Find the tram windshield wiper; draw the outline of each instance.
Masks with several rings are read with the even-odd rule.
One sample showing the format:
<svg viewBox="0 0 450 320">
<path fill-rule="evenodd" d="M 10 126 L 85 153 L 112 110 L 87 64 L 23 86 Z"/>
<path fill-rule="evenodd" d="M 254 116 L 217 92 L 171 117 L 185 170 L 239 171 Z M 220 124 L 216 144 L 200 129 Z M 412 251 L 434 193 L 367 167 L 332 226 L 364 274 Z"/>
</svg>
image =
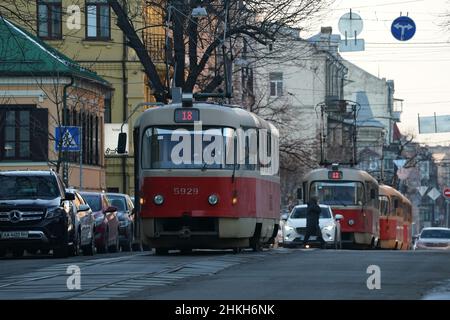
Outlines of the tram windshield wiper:
<svg viewBox="0 0 450 320">
<path fill-rule="evenodd" d="M 206 171 L 207 169 L 207 163 L 205 162 L 204 161 L 201 171 Z"/>
<path fill-rule="evenodd" d="M 232 178 L 231 176 L 232 181 L 230 182 L 234 183 L 235 178 L 236 166 L 236 161 L 234 161 L 233 164 L 233 169 Z"/>
</svg>

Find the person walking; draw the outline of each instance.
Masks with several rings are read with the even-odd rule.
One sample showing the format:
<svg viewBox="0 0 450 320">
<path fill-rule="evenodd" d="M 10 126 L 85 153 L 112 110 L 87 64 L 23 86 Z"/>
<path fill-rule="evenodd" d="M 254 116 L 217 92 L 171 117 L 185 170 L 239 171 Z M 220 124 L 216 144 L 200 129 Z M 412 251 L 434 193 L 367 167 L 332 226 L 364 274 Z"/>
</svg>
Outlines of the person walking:
<svg viewBox="0 0 450 320">
<path fill-rule="evenodd" d="M 312 196 L 310 200 L 307 207 L 306 216 L 306 231 L 304 239 L 303 244 L 305 248 L 309 240 L 310 236 L 317 236 L 317 240 L 319 240 L 321 244 L 321 248 L 325 248 L 326 244 L 322 236 L 321 229 L 319 225 L 319 221 L 321 213 L 321 209 L 319 205 L 318 206 L 318 201 L 317 197 Z"/>
</svg>

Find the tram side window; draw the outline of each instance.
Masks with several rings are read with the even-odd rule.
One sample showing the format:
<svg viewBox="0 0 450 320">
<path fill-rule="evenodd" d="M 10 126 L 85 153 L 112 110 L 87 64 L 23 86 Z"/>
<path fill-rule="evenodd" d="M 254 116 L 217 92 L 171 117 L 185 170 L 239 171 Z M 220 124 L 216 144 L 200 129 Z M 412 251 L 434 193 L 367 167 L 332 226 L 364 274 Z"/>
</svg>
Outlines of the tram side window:
<svg viewBox="0 0 450 320">
<path fill-rule="evenodd" d="M 379 196 L 379 202 L 380 214 L 384 216 L 388 216 L 389 214 L 389 198 L 386 196 Z"/>
</svg>

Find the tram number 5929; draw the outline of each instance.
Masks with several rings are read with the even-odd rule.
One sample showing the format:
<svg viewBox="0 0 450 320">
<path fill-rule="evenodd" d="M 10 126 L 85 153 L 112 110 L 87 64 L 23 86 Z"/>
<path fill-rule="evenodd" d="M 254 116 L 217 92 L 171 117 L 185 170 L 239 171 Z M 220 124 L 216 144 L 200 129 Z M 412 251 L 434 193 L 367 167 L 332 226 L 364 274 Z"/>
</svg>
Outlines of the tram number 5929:
<svg viewBox="0 0 450 320">
<path fill-rule="evenodd" d="M 190 188 L 176 187 L 174 188 L 173 189 L 173 194 L 176 195 L 198 195 L 199 193 L 199 189 L 197 188 Z"/>
</svg>

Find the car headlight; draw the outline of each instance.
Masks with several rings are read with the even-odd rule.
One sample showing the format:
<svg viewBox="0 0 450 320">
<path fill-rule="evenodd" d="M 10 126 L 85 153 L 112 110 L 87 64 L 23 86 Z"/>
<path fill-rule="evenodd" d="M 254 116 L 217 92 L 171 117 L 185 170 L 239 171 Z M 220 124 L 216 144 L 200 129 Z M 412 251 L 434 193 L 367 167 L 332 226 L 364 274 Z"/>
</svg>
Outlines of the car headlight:
<svg viewBox="0 0 450 320">
<path fill-rule="evenodd" d="M 323 227 L 323 230 L 326 231 L 332 231 L 334 227 L 334 225 L 327 225 Z"/>
<path fill-rule="evenodd" d="M 208 201 L 210 205 L 215 205 L 217 204 L 219 200 L 217 195 L 216 194 L 212 194 L 208 197 Z"/>
<path fill-rule="evenodd" d="M 288 232 L 288 231 L 292 231 L 295 229 L 293 227 L 287 224 L 284 226 L 284 230 Z"/>
<path fill-rule="evenodd" d="M 63 214 L 65 212 L 58 207 L 55 208 L 52 208 L 47 210 L 47 212 L 45 216 L 45 219 L 52 219 L 57 217 L 61 217 Z"/>
<path fill-rule="evenodd" d="M 427 248 L 427 246 L 422 242 L 417 242 L 416 245 L 417 248 Z"/>
<path fill-rule="evenodd" d="M 164 197 L 163 196 L 158 194 L 158 196 L 157 194 L 154 198 L 154 203 L 157 205 L 162 205 L 164 201 Z"/>
</svg>

